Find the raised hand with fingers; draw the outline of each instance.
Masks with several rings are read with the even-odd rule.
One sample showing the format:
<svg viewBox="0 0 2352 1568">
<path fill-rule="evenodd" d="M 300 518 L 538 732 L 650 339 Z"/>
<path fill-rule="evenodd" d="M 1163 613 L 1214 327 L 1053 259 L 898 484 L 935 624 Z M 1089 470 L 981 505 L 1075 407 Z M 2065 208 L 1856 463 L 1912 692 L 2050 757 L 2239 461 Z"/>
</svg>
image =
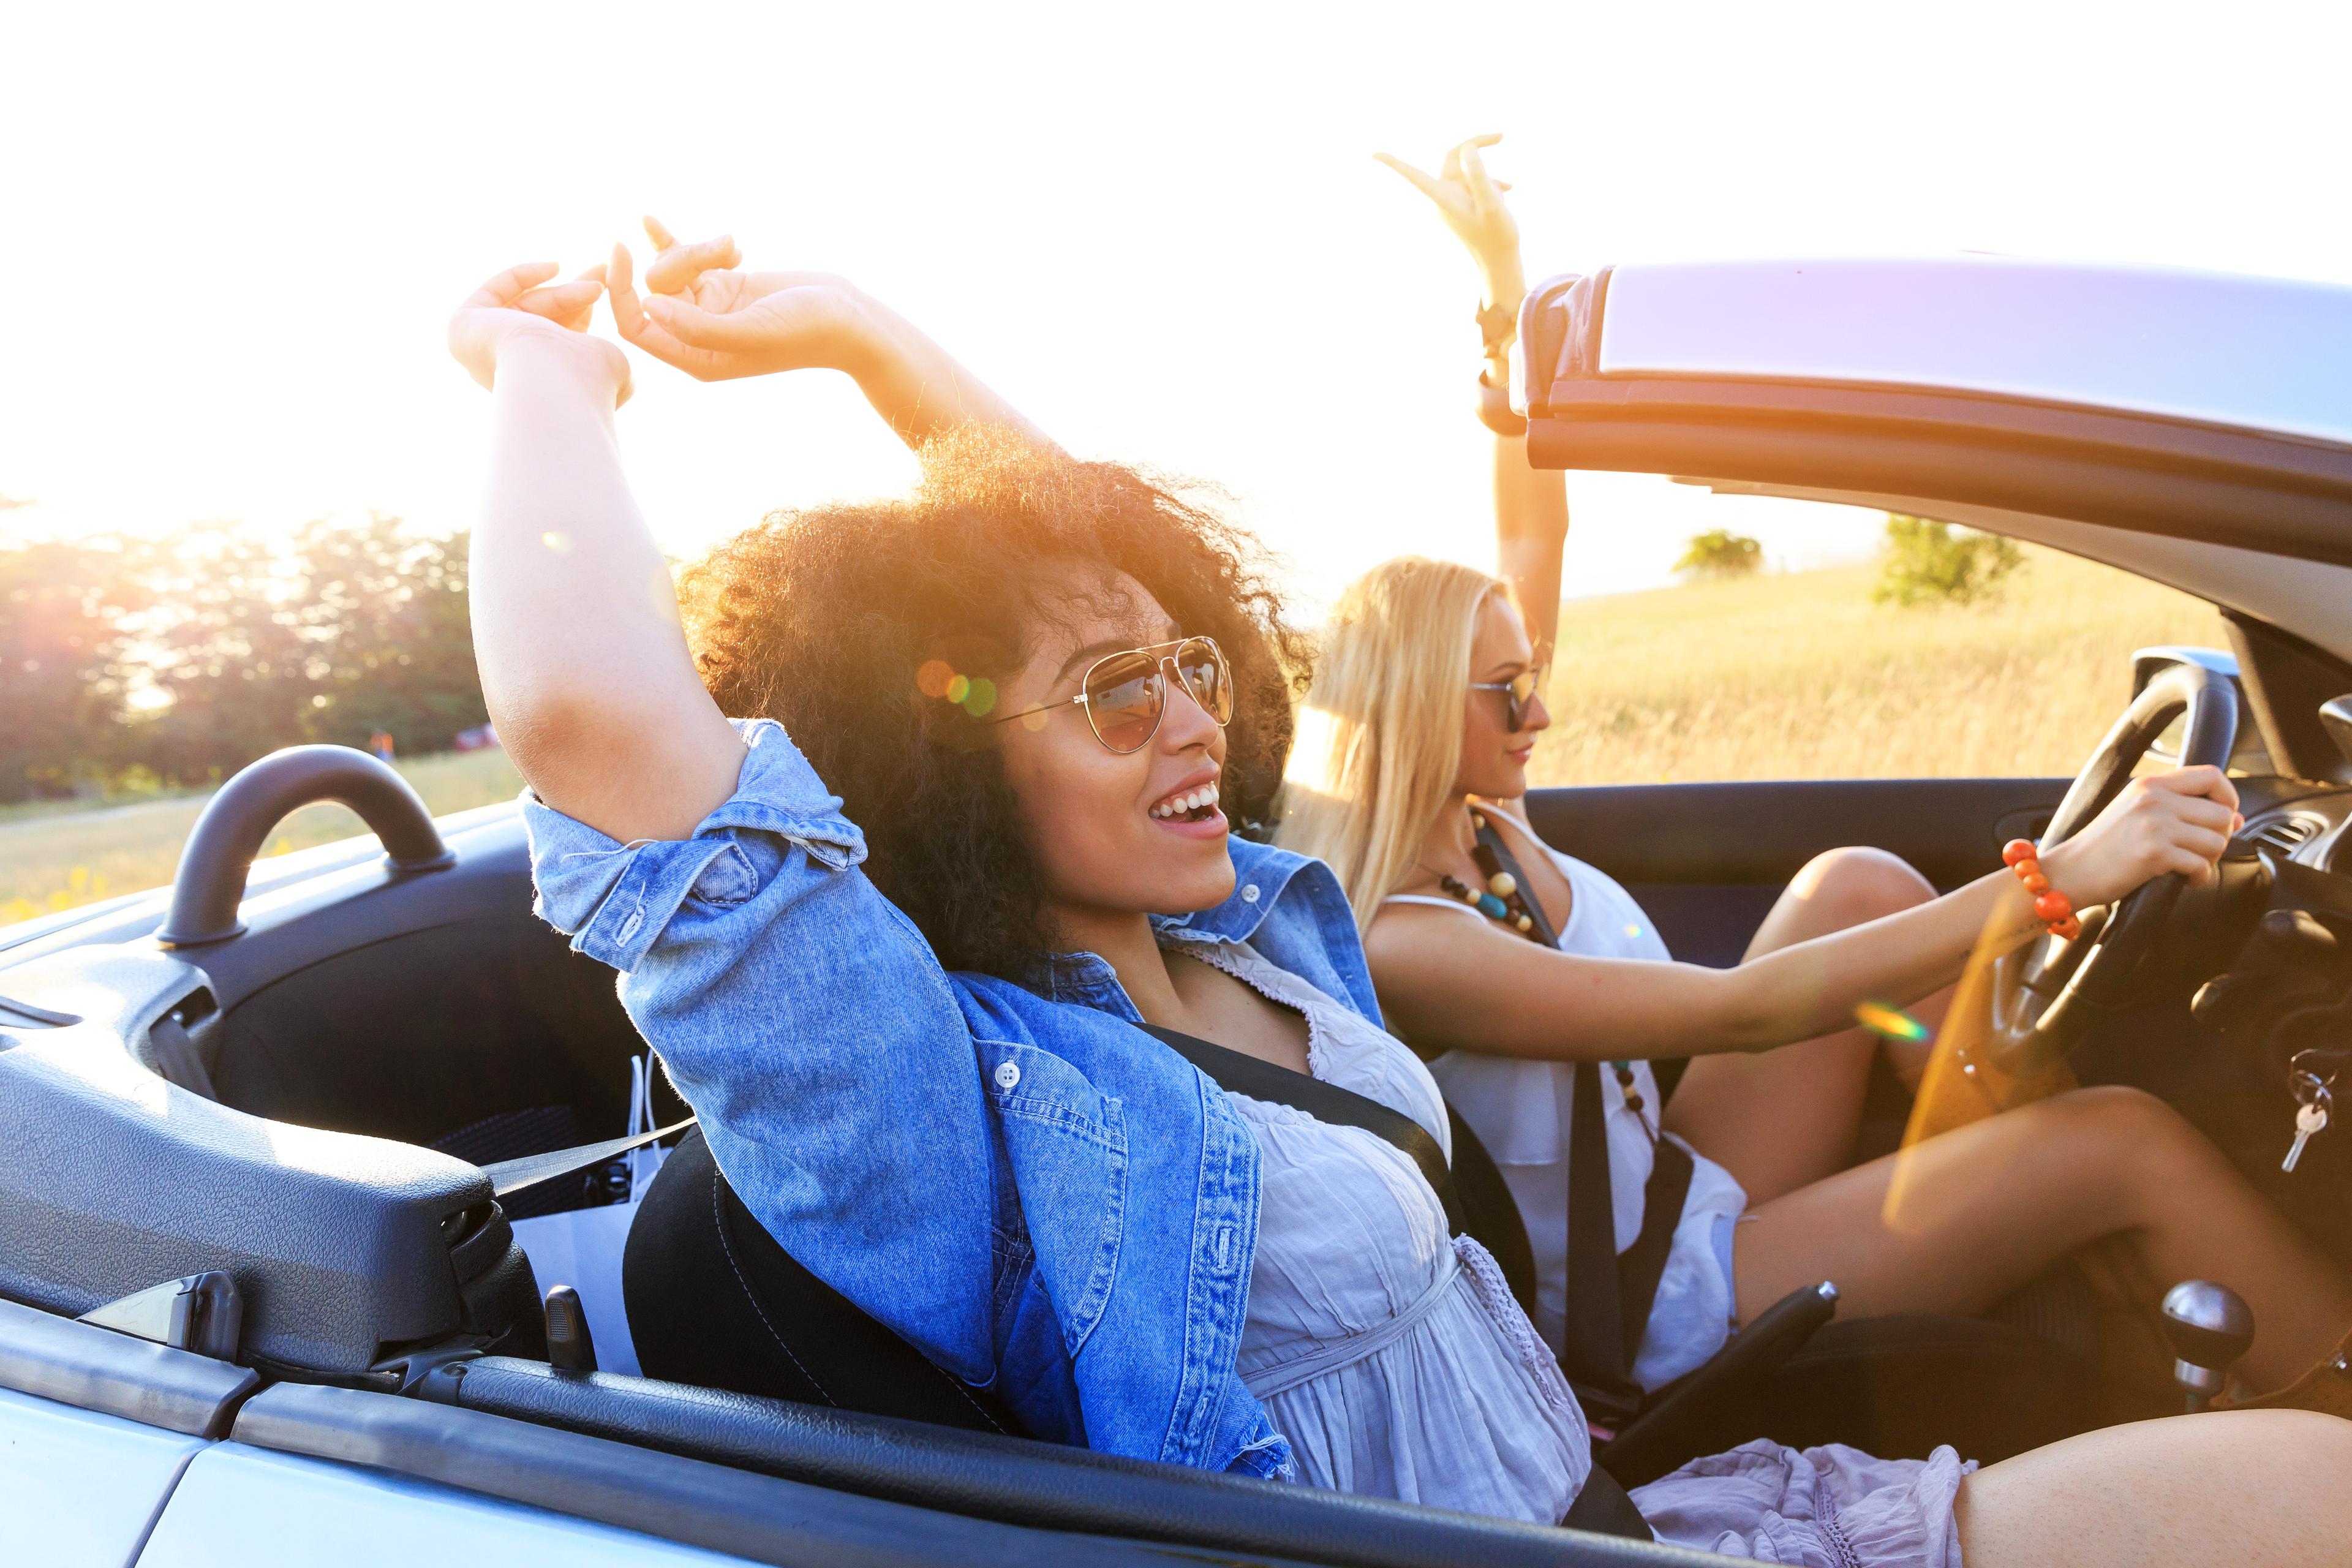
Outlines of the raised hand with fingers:
<svg viewBox="0 0 2352 1568">
<path fill-rule="evenodd" d="M 730 236 L 685 245 L 653 217 L 644 226 L 657 250 L 646 270 L 642 296 L 635 286 L 634 262 L 626 247 L 616 244 L 605 274 L 616 325 L 625 341 L 703 381 L 716 381 L 803 368 L 854 370 L 864 307 L 858 291 L 841 276 L 812 272 L 754 272 L 739 270 L 740 254 Z"/>
<path fill-rule="evenodd" d="M 627 361 L 616 346 L 586 333 L 595 300 L 604 291 L 605 268 L 593 268 L 565 283 L 550 285 L 558 269 L 555 263 L 541 262 L 516 266 L 487 280 L 461 303 L 448 322 L 446 341 L 451 353 L 485 389 L 494 385 L 499 351 L 521 333 L 543 337 L 595 360 L 612 375 L 616 405 L 628 397 L 631 384 Z"/>
<path fill-rule="evenodd" d="M 1515 307 L 1522 290 L 1518 226 L 1502 196 L 1510 185 L 1492 178 L 1484 166 L 1481 151 L 1500 142 L 1499 134 L 1485 134 L 1465 140 L 1448 151 L 1435 176 L 1384 152 L 1374 155 L 1433 201 L 1445 223 L 1471 253 L 1488 283 L 1488 302 Z"/>
</svg>

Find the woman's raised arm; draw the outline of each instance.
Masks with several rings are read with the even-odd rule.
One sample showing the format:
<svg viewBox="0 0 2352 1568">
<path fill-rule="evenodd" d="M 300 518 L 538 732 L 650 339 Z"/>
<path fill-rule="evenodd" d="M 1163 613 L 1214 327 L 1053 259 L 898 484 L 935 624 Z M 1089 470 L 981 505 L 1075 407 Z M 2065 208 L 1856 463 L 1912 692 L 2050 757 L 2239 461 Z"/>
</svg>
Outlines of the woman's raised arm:
<svg viewBox="0 0 2352 1568">
<path fill-rule="evenodd" d="M 683 837 L 733 792 L 742 760 L 742 742 L 705 693 L 681 630 L 668 570 L 629 491 L 619 460 L 613 415 L 630 389 L 627 361 L 619 349 L 583 331 L 596 292 L 608 291 L 621 335 L 647 353 L 707 381 L 821 367 L 849 374 L 892 429 L 914 447 L 971 423 L 1002 426 L 1043 447 L 1049 439 L 911 323 L 837 276 L 739 271 L 731 238 L 682 245 L 651 218 L 646 228 L 659 247 L 639 294 L 629 251 L 616 245 L 608 266 L 557 289 L 541 288 L 555 268 L 538 265 L 502 273 L 465 302 L 450 323 L 451 350 L 494 395 L 494 421 L 485 505 L 472 542 L 472 603 L 477 654 L 491 717 L 523 777 L 547 805 L 621 841 Z"/>
<path fill-rule="evenodd" d="M 523 778 L 547 805 L 619 840 L 683 837 L 733 792 L 743 757 L 742 742 L 701 687 L 681 629 L 669 572 L 629 490 L 619 459 L 613 416 L 631 387 L 627 361 L 618 347 L 581 331 L 601 283 L 583 279 L 559 290 L 536 289 L 555 268 L 539 264 L 505 272 L 472 295 L 451 319 L 451 351 L 492 394 L 493 421 L 484 500 L 471 541 L 470 598 L 476 654 L 490 717 Z"/>
<path fill-rule="evenodd" d="M 1482 389 L 1507 389 L 1517 311 L 1527 289 L 1517 226 L 1503 197 L 1508 184 L 1493 179 L 1484 167 L 1480 150 L 1500 141 L 1493 134 L 1471 138 L 1450 150 L 1435 176 L 1385 153 L 1377 156 L 1430 198 L 1448 226 L 1469 252 L 1481 278 Z M 1564 474 L 1530 467 L 1524 437 L 1494 433 L 1492 469 L 1498 574 L 1511 584 L 1525 619 L 1538 670 L 1549 670 L 1557 631 L 1564 546 L 1570 524 Z"/>
<path fill-rule="evenodd" d="M 646 353 L 706 382 L 815 366 L 850 374 L 877 412 L 908 446 L 919 448 L 936 437 L 969 424 L 986 424 L 1011 429 L 1041 448 L 1054 446 L 1046 436 L 908 321 L 835 274 L 739 271 L 740 254 L 731 236 L 689 244 L 679 242 L 657 219 L 646 217 L 645 230 L 657 248 L 638 293 L 630 252 L 616 245 L 610 260 L 609 283 L 614 318 L 622 337 Z"/>
</svg>

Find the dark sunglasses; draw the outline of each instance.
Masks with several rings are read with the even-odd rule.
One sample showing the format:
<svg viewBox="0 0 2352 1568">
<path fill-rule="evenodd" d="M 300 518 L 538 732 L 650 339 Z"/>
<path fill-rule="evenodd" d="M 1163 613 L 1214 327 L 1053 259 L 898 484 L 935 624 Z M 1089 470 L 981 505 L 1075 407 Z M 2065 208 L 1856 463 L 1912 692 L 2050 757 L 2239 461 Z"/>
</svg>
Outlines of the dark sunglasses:
<svg viewBox="0 0 2352 1568">
<path fill-rule="evenodd" d="M 1505 693 L 1508 730 L 1515 733 L 1524 729 L 1527 711 L 1537 699 L 1538 671 L 1528 670 L 1507 682 L 1495 683 L 1470 683 L 1470 689 Z"/>
<path fill-rule="evenodd" d="M 1074 704 L 1083 707 L 1097 741 L 1113 753 L 1132 753 L 1148 744 L 1159 730 L 1168 701 L 1167 671 L 1172 668 L 1184 690 L 1222 728 L 1232 719 L 1233 699 L 1230 668 L 1214 639 L 1198 637 L 1108 655 L 1088 667 L 1077 696 L 987 721 L 992 724 L 1045 715 Z"/>
</svg>

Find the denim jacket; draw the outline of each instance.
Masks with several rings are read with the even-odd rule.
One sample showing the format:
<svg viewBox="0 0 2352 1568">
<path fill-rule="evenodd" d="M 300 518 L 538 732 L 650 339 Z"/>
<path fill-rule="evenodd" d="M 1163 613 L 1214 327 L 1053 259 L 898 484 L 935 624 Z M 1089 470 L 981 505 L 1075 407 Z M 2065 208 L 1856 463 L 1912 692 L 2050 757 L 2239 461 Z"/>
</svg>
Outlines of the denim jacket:
<svg viewBox="0 0 2352 1568">
<path fill-rule="evenodd" d="M 1213 1082 L 1151 1037 L 1107 962 L 1087 952 L 1058 959 L 1040 993 L 987 974 L 946 972 L 915 927 L 860 870 L 865 840 L 779 725 L 737 721 L 748 751 L 735 793 L 683 840 L 620 844 L 525 795 L 539 913 L 620 974 L 620 999 L 700 1119 L 717 1163 L 746 1205 L 802 1264 L 954 1375 L 998 1394 L 1035 1435 L 1118 1454 L 1270 1477 L 1293 1474 L 1289 1448 L 1234 1373 L 1257 1232 L 1258 1147 Z M 1232 840 L 1237 890 L 1223 906 L 1154 924 L 1198 942 L 1243 942 L 1378 1021 L 1371 984 L 1345 895 L 1327 866 L 1267 846 Z"/>
</svg>

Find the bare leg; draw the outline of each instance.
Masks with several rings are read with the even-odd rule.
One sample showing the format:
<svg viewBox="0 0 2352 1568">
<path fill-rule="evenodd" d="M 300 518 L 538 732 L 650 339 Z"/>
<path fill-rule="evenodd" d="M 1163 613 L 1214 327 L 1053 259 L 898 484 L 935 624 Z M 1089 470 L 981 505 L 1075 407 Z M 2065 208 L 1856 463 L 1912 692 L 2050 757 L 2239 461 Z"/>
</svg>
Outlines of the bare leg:
<svg viewBox="0 0 2352 1568">
<path fill-rule="evenodd" d="M 1842 1170 L 1851 1157 L 1873 1062 L 1882 1045 L 1879 1037 L 1858 1027 L 1754 1056 L 1729 1054 L 1699 1058 L 1690 1063 L 1665 1109 L 1664 1124 L 1738 1179 L 1752 1204 L 1761 1204 Z M 1753 938 L 1745 959 L 1927 902 L 1936 896 L 1930 884 L 1899 858 L 1872 848 L 1843 848 L 1817 857 L 1793 879 Z M 1927 1046 L 1889 1043 L 1890 1059 L 1906 1083 L 1915 1089 L 1927 1059 Z M 1946 991 L 1907 1010 L 1932 1031 L 1939 1026 L 1949 996 Z"/>
<path fill-rule="evenodd" d="M 1965 1479 L 1956 1500 L 1955 1523 L 1968 1568 L 2063 1568 L 2091 1562 L 2139 1564 L 2231 1564 L 2232 1568 L 2341 1563 L 2352 1553 L 2352 1423 L 2307 1412 L 2226 1412 L 2139 1423 L 2088 1433 L 1992 1466 Z"/>
<path fill-rule="evenodd" d="M 2217 1279 L 2242 1292 L 2255 1314 L 2258 1334 L 2240 1370 L 2255 1389 L 2284 1384 L 2331 1352 L 2352 1321 L 2352 1284 L 2249 1185 L 2216 1147 L 2159 1100 L 2131 1089 L 2096 1088 L 2070 1091 L 1922 1142 L 1902 1152 L 1839 1173 L 1763 1205 L 1736 1230 L 1735 1278 L 1740 1314 L 1747 1319 L 1796 1288 L 1829 1279 L 1839 1286 L 1844 1314 L 1977 1313 L 2078 1247 L 2105 1236 L 2122 1235 L 2137 1249 L 2151 1279 L 2166 1285 L 2193 1277 Z"/>
</svg>

